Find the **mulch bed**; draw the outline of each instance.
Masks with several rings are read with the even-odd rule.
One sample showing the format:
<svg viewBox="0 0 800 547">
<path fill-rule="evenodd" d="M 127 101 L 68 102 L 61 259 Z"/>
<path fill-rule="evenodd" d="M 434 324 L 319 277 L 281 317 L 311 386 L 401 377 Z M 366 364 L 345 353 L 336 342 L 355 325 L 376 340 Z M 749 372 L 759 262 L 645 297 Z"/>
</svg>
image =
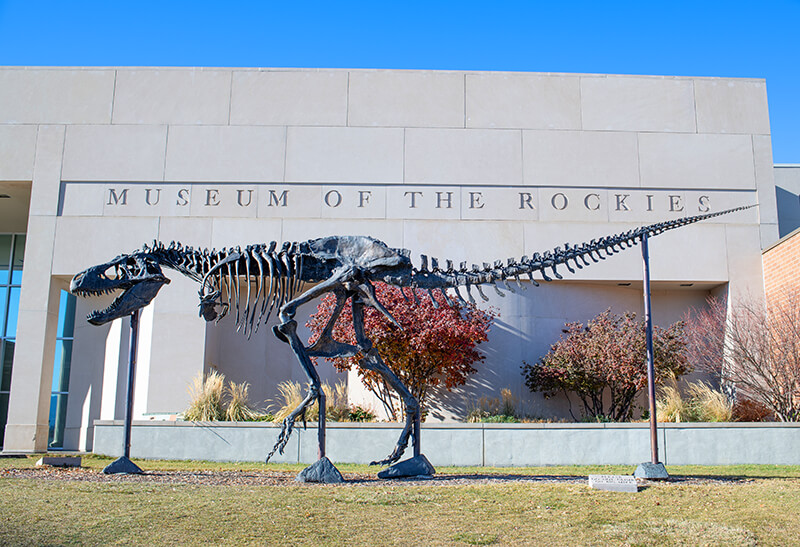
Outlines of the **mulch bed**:
<svg viewBox="0 0 800 547">
<path fill-rule="evenodd" d="M 178 484 L 205 486 L 282 486 L 295 485 L 296 473 L 271 471 L 148 471 L 140 475 L 106 475 L 98 470 L 87 468 L 62 468 L 45 466 L 38 468 L 0 469 L 0 478 L 109 483 Z M 393 484 L 452 486 L 527 483 L 536 484 L 560 483 L 565 484 L 588 485 L 587 477 L 560 475 L 488 474 L 455 474 L 439 473 L 432 476 L 390 480 L 378 479 L 375 474 L 359 473 L 343 473 L 346 482 L 342 485 L 320 485 L 306 484 L 302 486 L 385 486 Z M 758 479 L 743 477 L 714 477 L 674 476 L 660 484 L 712 484 L 739 485 L 753 482 Z M 639 486 L 646 486 L 653 483 L 639 479 Z"/>
</svg>

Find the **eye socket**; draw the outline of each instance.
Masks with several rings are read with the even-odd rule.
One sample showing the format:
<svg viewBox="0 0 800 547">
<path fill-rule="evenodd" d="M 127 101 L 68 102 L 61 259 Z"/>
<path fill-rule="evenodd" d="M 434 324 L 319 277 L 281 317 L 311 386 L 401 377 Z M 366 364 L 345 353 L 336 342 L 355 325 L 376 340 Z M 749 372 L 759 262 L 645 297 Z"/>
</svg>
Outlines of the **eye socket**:
<svg viewBox="0 0 800 547">
<path fill-rule="evenodd" d="M 115 280 L 119 278 L 119 265 L 111 265 L 104 271 L 103 276 L 110 280 Z"/>
<path fill-rule="evenodd" d="M 113 264 L 108 267 L 103 274 L 104 277 L 110 280 L 121 280 L 129 278 L 130 274 L 129 274 L 127 265 L 116 263 L 118 264 Z"/>
</svg>

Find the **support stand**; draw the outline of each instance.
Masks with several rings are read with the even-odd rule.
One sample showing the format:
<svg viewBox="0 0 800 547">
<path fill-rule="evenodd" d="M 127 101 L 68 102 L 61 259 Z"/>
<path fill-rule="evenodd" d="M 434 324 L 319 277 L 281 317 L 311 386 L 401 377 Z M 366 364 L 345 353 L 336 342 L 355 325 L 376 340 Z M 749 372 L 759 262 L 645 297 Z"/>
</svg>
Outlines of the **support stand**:
<svg viewBox="0 0 800 547">
<path fill-rule="evenodd" d="M 318 397 L 319 414 L 318 415 L 318 460 L 313 464 L 305 468 L 296 476 L 295 481 L 300 482 L 335 484 L 344 482 L 344 478 L 338 470 L 329 459 L 325 456 L 326 405 L 326 398 L 324 392 L 320 390 Z"/>
<path fill-rule="evenodd" d="M 413 430 L 413 457 L 399 462 L 379 472 L 377 476 L 383 479 L 402 478 L 434 475 L 436 471 L 425 455 L 421 453 L 421 442 L 420 438 L 421 422 L 419 411 L 414 419 Z"/>
<path fill-rule="evenodd" d="M 657 426 L 655 382 L 653 342 L 653 329 L 651 311 L 648 235 L 645 230 L 641 237 L 643 262 L 643 277 L 644 307 L 646 327 L 646 341 L 649 409 L 650 417 L 650 431 L 651 461 L 639 465 L 634 473 L 634 477 L 650 479 L 667 479 L 669 476 L 663 464 L 659 462 L 658 453 Z"/>
<path fill-rule="evenodd" d="M 131 430 L 134 380 L 138 334 L 138 328 L 139 310 L 136 310 L 131 313 L 130 320 L 130 338 L 129 359 L 126 386 L 126 399 L 125 403 L 126 411 L 124 423 L 123 455 L 103 469 L 103 473 L 108 474 L 142 474 L 144 471 L 130 460 Z"/>
</svg>

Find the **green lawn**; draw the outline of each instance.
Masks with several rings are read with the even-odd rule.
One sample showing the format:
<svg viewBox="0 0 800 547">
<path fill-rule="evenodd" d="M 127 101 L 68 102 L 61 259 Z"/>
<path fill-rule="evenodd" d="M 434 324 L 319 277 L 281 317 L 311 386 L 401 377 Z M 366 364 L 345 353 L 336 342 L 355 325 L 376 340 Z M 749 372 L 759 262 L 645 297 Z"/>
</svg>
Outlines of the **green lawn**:
<svg viewBox="0 0 800 547">
<path fill-rule="evenodd" d="M 0 459 L 0 544 L 44 545 L 77 544 L 161 545 L 165 544 L 292 545 L 476 545 L 539 544 L 564 545 L 787 545 L 800 543 L 800 466 L 668 467 L 676 482 L 654 483 L 634 494 L 593 491 L 583 483 L 508 482 L 476 485 L 434 485 L 387 482 L 333 486 L 202 486 L 198 485 L 7 478 L 9 468 L 31 468 L 35 459 Z M 490 468 L 440 468 L 441 475 L 498 474 L 584 477 L 590 473 L 632 473 L 633 467 L 598 467 Z M 139 463 L 147 470 L 296 471 L 303 466 L 148 461 Z M 375 473 L 368 466 L 340 465 L 342 473 Z M 84 466 L 99 470 L 109 459 L 84 457 Z M 736 478 L 732 481 L 685 481 L 685 477 Z"/>
</svg>

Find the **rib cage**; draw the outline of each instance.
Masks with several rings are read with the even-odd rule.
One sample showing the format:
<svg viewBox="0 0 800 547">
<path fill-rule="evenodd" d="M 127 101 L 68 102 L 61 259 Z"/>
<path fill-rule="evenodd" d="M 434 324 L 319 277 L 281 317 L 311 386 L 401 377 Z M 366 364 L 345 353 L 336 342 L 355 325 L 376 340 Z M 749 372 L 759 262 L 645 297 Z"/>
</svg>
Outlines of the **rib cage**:
<svg viewBox="0 0 800 547">
<path fill-rule="evenodd" d="M 284 243 L 278 251 L 276 243 L 247 245 L 243 250 L 240 246 L 218 250 L 196 249 L 172 241 L 168 246 L 157 240 L 150 245 L 144 245 L 143 250 L 150 253 L 160 263 L 181 273 L 200 283 L 201 306 L 204 296 L 218 298 L 223 310 L 216 320 L 221 320 L 230 309 L 234 310 L 237 331 L 242 331 L 249 337 L 258 330 L 259 324 L 267 322 L 273 310 L 282 306 L 304 290 L 305 283 L 302 278 L 303 266 L 303 255 L 299 253 L 297 243 Z"/>
</svg>

